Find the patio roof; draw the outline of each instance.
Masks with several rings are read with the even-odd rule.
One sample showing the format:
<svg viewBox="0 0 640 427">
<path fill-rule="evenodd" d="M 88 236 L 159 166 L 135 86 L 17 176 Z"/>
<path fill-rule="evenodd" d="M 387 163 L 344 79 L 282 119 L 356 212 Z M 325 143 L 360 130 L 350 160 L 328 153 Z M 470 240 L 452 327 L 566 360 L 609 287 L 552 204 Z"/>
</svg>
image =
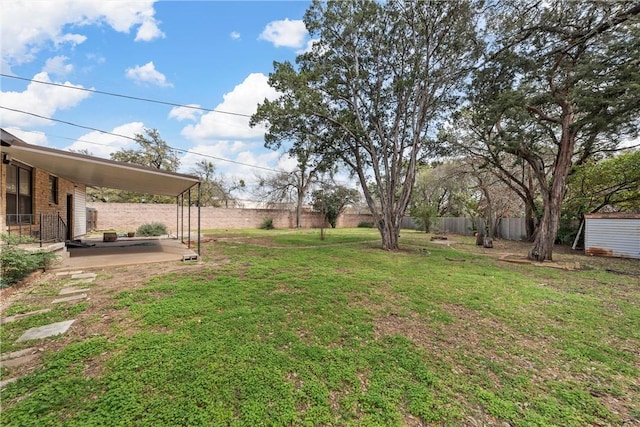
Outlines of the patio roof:
<svg viewBox="0 0 640 427">
<path fill-rule="evenodd" d="M 199 182 L 198 177 L 189 175 L 174 173 L 132 164 L 121 162 L 45 147 L 28 144 L 1 128 L 1 152 L 8 155 L 16 160 L 36 168 L 44 170 L 56 176 L 66 179 L 75 183 L 108 188 L 176 197 L 188 190 Z"/>
</svg>

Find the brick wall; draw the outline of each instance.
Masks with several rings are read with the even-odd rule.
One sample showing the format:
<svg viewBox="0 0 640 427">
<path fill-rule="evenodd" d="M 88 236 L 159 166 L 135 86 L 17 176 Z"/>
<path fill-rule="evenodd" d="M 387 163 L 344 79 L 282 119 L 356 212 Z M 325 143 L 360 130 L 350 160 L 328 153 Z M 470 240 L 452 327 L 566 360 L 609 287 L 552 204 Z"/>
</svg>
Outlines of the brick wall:
<svg viewBox="0 0 640 427">
<path fill-rule="evenodd" d="M 189 215 L 186 206 L 179 215 L 176 205 L 160 204 L 108 203 L 87 202 L 87 207 L 97 209 L 97 228 L 101 230 L 134 231 L 142 224 L 154 222 L 162 222 L 172 233 L 179 229 L 186 230 L 190 228 L 197 231 L 197 208 L 191 208 L 191 226 L 188 227 Z M 202 207 L 201 212 L 201 229 L 223 229 L 258 228 L 266 217 L 272 218 L 275 228 L 295 228 L 296 222 L 296 215 L 295 211 L 273 209 L 249 209 Z M 361 214 L 342 214 L 337 221 L 337 228 L 355 227 L 361 222 L 373 222 L 372 216 Z M 321 216 L 314 212 L 303 212 L 302 219 L 303 228 L 316 228 L 321 226 Z M 175 221 L 177 216 L 181 218 L 180 222 Z"/>
<path fill-rule="evenodd" d="M 85 190 L 84 185 L 77 185 L 70 181 L 58 177 L 58 198 L 57 203 L 50 202 L 49 173 L 38 169 L 34 171 L 34 189 L 33 198 L 34 202 L 33 209 L 34 214 L 42 213 L 60 213 L 61 217 L 66 219 L 67 201 L 67 195 L 73 195 L 75 187 L 79 186 L 81 191 Z"/>
</svg>

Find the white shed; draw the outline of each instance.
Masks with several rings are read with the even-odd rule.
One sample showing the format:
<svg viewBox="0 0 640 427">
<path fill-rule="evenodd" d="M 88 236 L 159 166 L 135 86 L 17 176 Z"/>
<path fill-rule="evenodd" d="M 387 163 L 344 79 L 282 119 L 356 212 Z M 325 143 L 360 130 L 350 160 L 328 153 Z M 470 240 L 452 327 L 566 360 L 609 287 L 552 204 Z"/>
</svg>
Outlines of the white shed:
<svg viewBox="0 0 640 427">
<path fill-rule="evenodd" d="M 630 258 L 640 259 L 640 213 L 598 213 L 585 215 L 585 254 L 590 255 Z"/>
</svg>

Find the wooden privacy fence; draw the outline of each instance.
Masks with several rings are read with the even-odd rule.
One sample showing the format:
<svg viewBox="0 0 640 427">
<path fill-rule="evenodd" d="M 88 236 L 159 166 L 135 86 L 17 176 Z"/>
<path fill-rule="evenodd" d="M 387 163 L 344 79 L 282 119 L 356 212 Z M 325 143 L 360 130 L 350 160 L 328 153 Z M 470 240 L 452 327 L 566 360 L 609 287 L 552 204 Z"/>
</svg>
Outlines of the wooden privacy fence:
<svg viewBox="0 0 640 427">
<path fill-rule="evenodd" d="M 465 217 L 440 217 L 433 220 L 431 228 L 433 232 L 439 232 L 457 234 L 472 236 L 478 228 L 484 227 L 484 220 L 480 218 L 476 219 L 477 227 L 474 227 L 474 222 L 471 218 Z M 507 240 L 522 240 L 526 238 L 525 218 L 504 218 L 499 221 L 496 231 L 496 237 Z M 414 218 L 407 217 L 402 220 L 402 228 L 416 229 L 419 228 Z"/>
</svg>

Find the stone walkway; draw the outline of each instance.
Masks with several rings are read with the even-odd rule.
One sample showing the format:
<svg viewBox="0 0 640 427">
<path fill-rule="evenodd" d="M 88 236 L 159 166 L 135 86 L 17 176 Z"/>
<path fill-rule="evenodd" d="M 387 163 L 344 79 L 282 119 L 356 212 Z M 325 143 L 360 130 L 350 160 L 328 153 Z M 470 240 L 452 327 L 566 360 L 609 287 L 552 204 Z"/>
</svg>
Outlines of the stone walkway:
<svg viewBox="0 0 640 427">
<path fill-rule="evenodd" d="M 67 276 L 71 279 L 69 283 L 59 291 L 58 297 L 50 302 L 53 305 L 78 302 L 86 299 L 90 290 L 86 285 L 95 281 L 96 273 L 85 273 L 81 271 L 57 272 L 56 277 L 63 278 Z M 64 321 L 53 323 L 31 328 L 25 331 L 15 342 L 33 341 L 40 340 L 50 337 L 66 333 L 75 321 L 77 319 L 72 319 Z M 39 358 L 39 350 L 36 346 L 0 355 L 0 366 L 8 368 L 18 367 Z M 50 312 L 53 308 L 45 308 L 39 310 L 13 315 L 2 319 L 1 323 L 4 324 L 12 322 L 38 314 Z M 4 378 L 0 382 L 0 388 L 18 380 L 20 377 Z"/>
</svg>

